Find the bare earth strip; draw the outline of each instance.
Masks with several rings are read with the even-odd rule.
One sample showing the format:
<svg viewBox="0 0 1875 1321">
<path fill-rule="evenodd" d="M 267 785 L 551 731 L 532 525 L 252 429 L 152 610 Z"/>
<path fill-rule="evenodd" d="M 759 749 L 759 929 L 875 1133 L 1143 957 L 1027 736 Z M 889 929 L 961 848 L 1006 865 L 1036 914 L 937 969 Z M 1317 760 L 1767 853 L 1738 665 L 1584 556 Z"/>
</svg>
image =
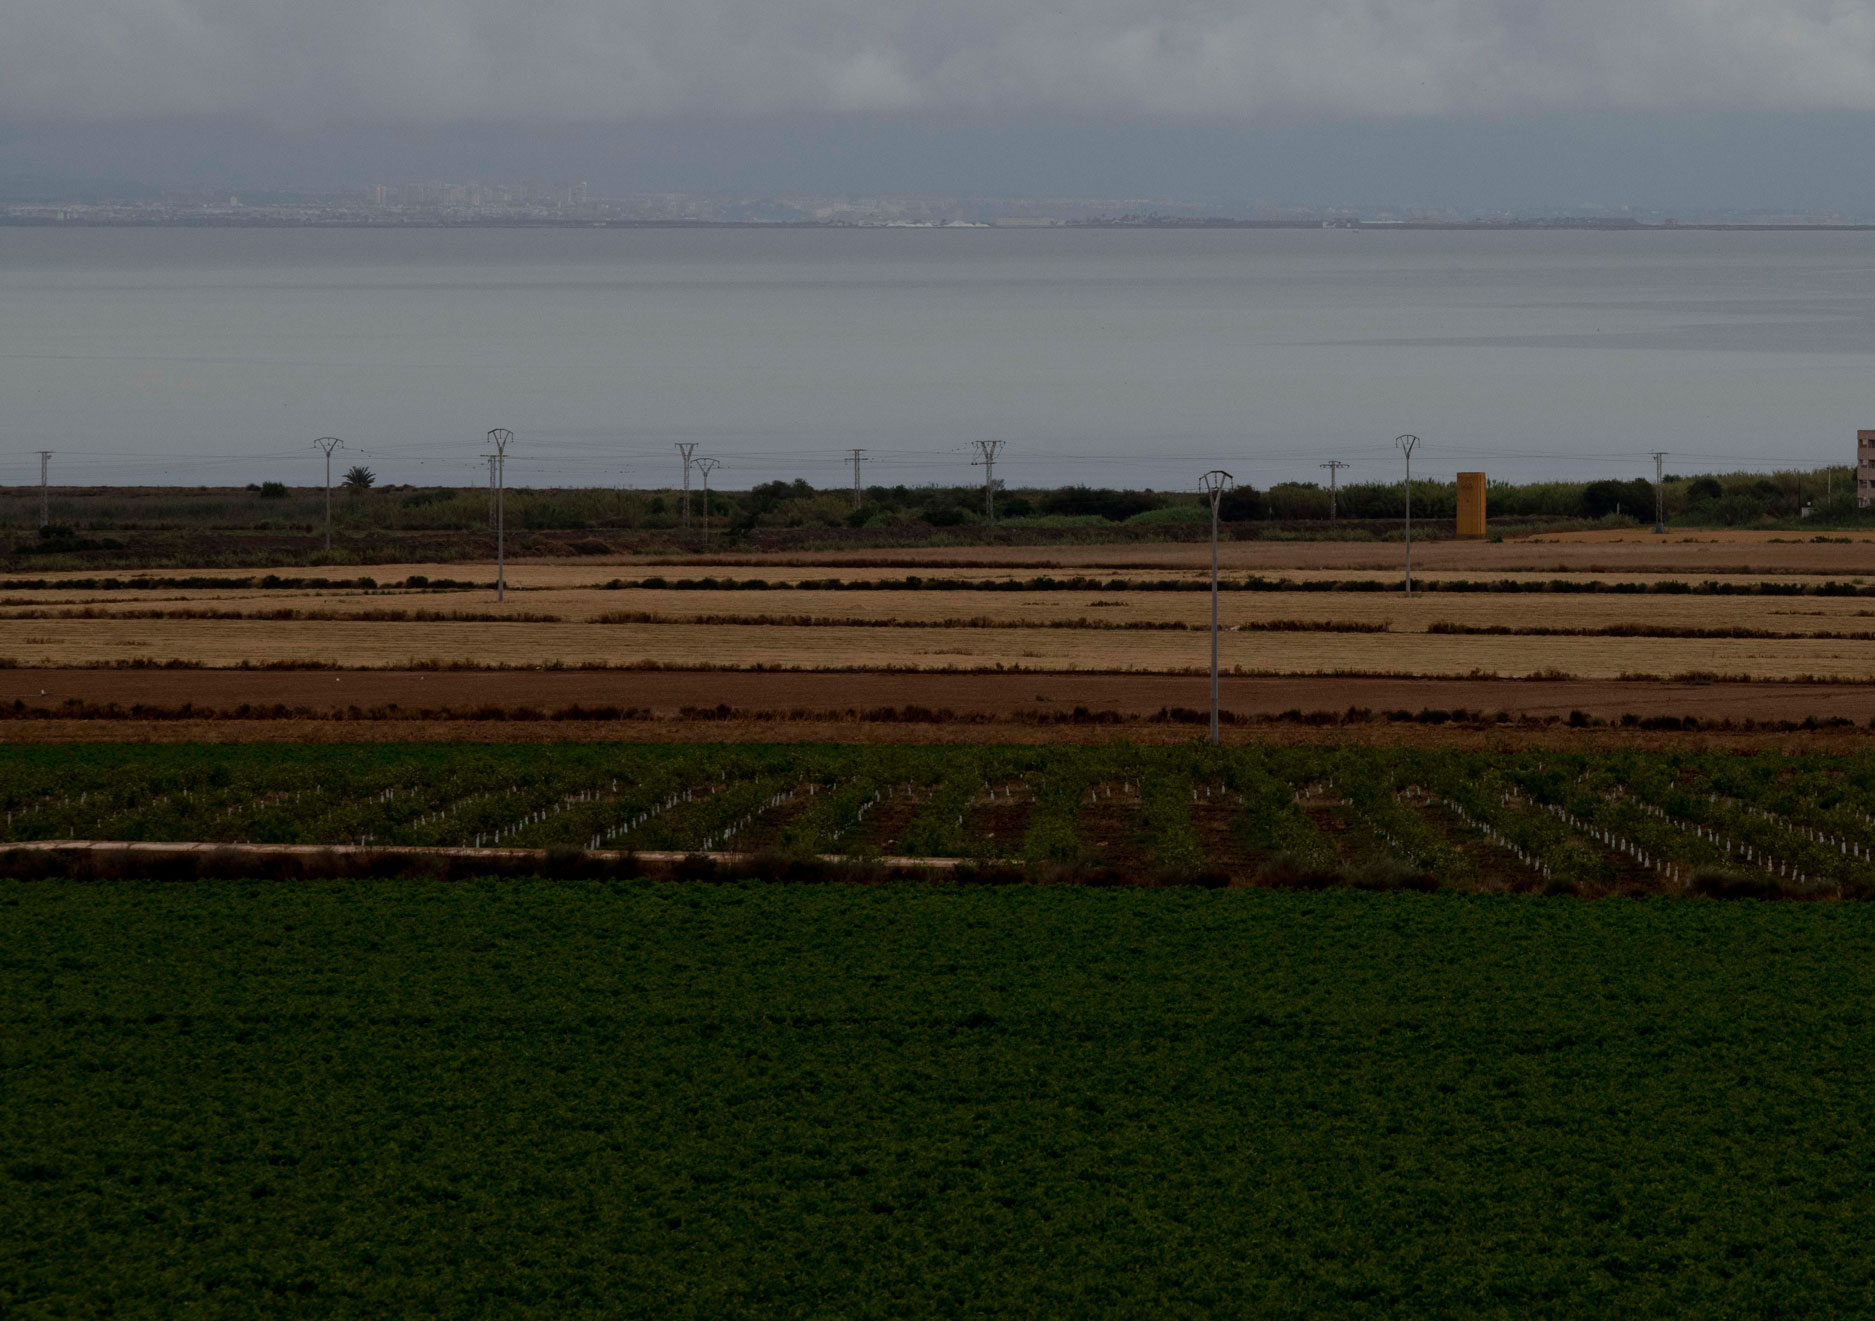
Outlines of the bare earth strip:
<svg viewBox="0 0 1875 1321">
<path fill-rule="evenodd" d="M 533 709 L 544 714 L 577 707 L 639 709 L 652 720 L 675 720 L 687 709 L 724 707 L 817 723 L 814 714 L 919 706 L 950 711 L 958 718 L 1014 722 L 1049 721 L 1078 707 L 1143 719 L 1165 707 L 1204 708 L 1209 686 L 1203 675 L 775 673 L 672 671 L 632 673 L 566 670 L 537 672 L 369 672 L 53 669 L 0 671 L 0 704 L 56 710 L 68 703 L 219 710 L 280 705 L 317 717 L 393 708 L 401 712 Z M 1665 716 L 1796 721 L 1837 716 L 1865 725 L 1875 718 L 1875 684 L 1600 682 L 1545 680 L 1225 677 L 1221 686 L 1222 707 L 1245 716 L 1273 716 L 1288 711 L 1464 709 L 1563 719 L 1577 709 L 1604 718 Z M 36 721 L 0 721 L 0 737 L 21 738 Z M 493 722 L 458 722 L 482 727 L 478 737 L 501 736 Z M 690 736 L 714 737 L 712 726 L 690 723 Z M 543 736 L 550 737 L 562 721 L 540 721 Z"/>
<path fill-rule="evenodd" d="M 1048 725 L 1005 723 L 950 724 L 858 723 L 847 721 L 544 721 L 509 723 L 463 720 L 276 720 L 163 721 L 58 719 L 0 723 L 0 742 L 21 743 L 541 743 L 858 743 L 908 745 L 1102 745 L 1118 740 L 1157 745 L 1196 743 L 1202 732 L 1190 724 Z M 1226 726 L 1224 743 L 1327 746 L 1436 747 L 1489 751 L 1541 748 L 1576 751 L 1623 748 L 1847 753 L 1865 751 L 1872 741 L 1866 728 L 1681 732 L 1639 731 L 1615 727 L 1573 728 L 1564 724 L 1533 728 L 1382 723 L 1320 727 L 1292 724 Z"/>
</svg>

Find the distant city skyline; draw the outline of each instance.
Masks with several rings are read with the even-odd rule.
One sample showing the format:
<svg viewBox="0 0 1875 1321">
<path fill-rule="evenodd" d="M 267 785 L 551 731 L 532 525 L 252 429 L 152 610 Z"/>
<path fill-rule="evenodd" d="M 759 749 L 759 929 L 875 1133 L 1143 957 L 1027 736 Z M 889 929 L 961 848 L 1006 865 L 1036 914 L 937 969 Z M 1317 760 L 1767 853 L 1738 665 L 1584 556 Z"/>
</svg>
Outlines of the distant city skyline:
<svg viewBox="0 0 1875 1321">
<path fill-rule="evenodd" d="M 200 181 L 159 185 L 114 181 L 0 180 L 0 223 L 272 224 L 587 223 L 819 224 L 835 226 L 917 226 L 1232 223 L 1266 225 L 1406 224 L 1416 225 L 1569 224 L 1846 226 L 1875 222 L 1875 213 L 1767 207 L 1667 207 L 1584 203 L 1509 207 L 1249 201 L 1199 196 L 1001 196 L 965 193 L 787 191 L 722 193 L 658 190 L 610 194 L 581 177 L 570 182 L 434 176 L 337 188 L 246 187 Z"/>
<path fill-rule="evenodd" d="M 224 191 L 252 204 L 304 194 L 329 196 L 433 182 L 564 189 L 585 182 L 591 197 L 622 200 L 652 196 L 744 203 L 798 195 L 831 198 L 1065 199 L 1083 202 L 1137 201 L 1190 214 L 1249 216 L 1265 211 L 1360 215 L 1446 214 L 1453 218 L 1606 215 L 1723 219 L 1768 216 L 1875 219 L 1875 176 L 1864 167 L 1875 114 L 1860 112 L 1713 112 L 1667 116 L 1631 113 L 1257 123 L 1149 121 L 1085 123 L 830 117 L 763 123 L 688 120 L 626 125 L 343 125 L 291 130 L 233 119 L 96 123 L 0 122 L 0 203 L 157 199 L 178 189 Z"/>
<path fill-rule="evenodd" d="M 596 196 L 755 199 L 807 195 L 1185 199 L 1235 215 L 1254 207 L 1537 215 L 1661 213 L 1875 217 L 1867 144 L 1875 134 L 1875 12 L 1863 5 L 1797 0 L 1582 0 L 1570 5 L 1494 0 L 959 0 L 568 0 L 543 8 L 460 0 L 331 0 L 318 6 L 231 5 L 210 0 L 20 0 L 0 44 L 0 200 L 58 202 L 195 184 L 253 193 L 338 191 L 428 179 L 587 182 Z"/>
</svg>

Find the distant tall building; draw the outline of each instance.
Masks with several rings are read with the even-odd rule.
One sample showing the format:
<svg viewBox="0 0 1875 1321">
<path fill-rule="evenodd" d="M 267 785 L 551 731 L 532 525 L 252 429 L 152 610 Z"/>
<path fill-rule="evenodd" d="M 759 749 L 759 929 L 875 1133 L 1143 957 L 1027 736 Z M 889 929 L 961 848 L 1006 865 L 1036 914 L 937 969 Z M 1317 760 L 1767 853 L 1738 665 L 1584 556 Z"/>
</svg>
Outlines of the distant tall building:
<svg viewBox="0 0 1875 1321">
<path fill-rule="evenodd" d="M 1875 430 L 1858 430 L 1857 435 L 1857 499 L 1859 508 L 1869 508 L 1875 505 Z"/>
</svg>

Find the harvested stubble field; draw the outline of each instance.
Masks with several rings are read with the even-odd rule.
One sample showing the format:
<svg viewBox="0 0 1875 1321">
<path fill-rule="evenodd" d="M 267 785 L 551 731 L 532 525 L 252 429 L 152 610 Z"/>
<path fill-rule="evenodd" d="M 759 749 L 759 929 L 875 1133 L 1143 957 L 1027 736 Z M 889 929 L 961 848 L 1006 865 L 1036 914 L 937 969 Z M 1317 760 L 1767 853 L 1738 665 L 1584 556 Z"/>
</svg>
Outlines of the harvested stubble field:
<svg viewBox="0 0 1875 1321">
<path fill-rule="evenodd" d="M 839 624 L 973 628 L 1056 627 L 1095 630 L 1208 629 L 1209 592 L 1134 590 L 1122 586 L 1095 590 L 1012 591 L 593 588 L 512 591 L 505 602 L 481 592 L 398 592 L 244 593 L 213 596 L 30 601 L 15 595 L 0 603 L 0 625 L 146 620 L 168 622 L 368 622 L 414 624 L 446 622 L 637 625 L 699 623 L 729 627 Z M 1559 594 L 1424 592 L 1408 598 L 1397 592 L 1227 591 L 1220 596 L 1220 622 L 1228 630 L 1424 632 L 1443 623 L 1479 630 L 1590 632 L 1612 628 L 1697 633 L 1744 631 L 1788 637 L 1835 633 L 1875 640 L 1875 596 L 1667 595 Z"/>
<path fill-rule="evenodd" d="M 366 588 L 353 568 L 265 579 L 252 571 L 90 578 L 77 574 L 11 582 L 0 593 L 0 659 L 19 667 L 7 685 L 32 698 L 36 671 L 86 666 L 327 667 L 353 671 L 487 668 L 492 676 L 479 702 L 513 705 L 502 670 L 574 669 L 774 673 L 771 696 L 693 694 L 687 701 L 763 711 L 851 709 L 857 698 L 781 696 L 788 671 L 896 675 L 894 690 L 869 696 L 866 705 L 938 705 L 931 683 L 1011 672 L 1033 678 L 1037 696 L 1064 702 L 1085 678 L 1193 674 L 1208 663 L 1201 546 L 979 549 L 822 557 L 742 555 L 668 562 L 515 565 L 507 602 L 493 601 L 491 565 L 377 565 Z M 1448 568 L 1428 570 L 1411 599 L 1378 570 L 1357 572 L 1350 547 L 1390 570 L 1394 549 L 1356 543 L 1238 543 L 1221 609 L 1226 672 L 1291 676 L 1310 690 L 1275 709 L 1335 710 L 1367 703 L 1358 691 L 1315 693 L 1321 680 L 1363 684 L 1399 677 L 1575 679 L 1587 686 L 1570 706 L 1613 718 L 1659 710 L 1644 696 L 1610 707 L 1622 680 L 1711 677 L 1858 685 L 1875 680 L 1875 587 L 1860 578 L 1869 543 L 1771 544 L 1764 537 L 1690 540 L 1440 544 Z M 1801 714 L 1756 715 L 1759 698 L 1730 683 L 1676 713 L 1721 719 L 1863 716 L 1850 693 L 1813 692 Z M 1405 703 L 1543 713 L 1521 699 L 1477 705 L 1429 696 Z M 85 702 L 139 702 L 127 676 L 119 693 L 86 691 Z M 297 706 L 284 676 L 277 691 L 238 700 Z M 1665 579 L 1646 553 L 1676 553 L 1681 574 Z M 237 704 L 213 693 L 188 699 L 221 708 Z M 1553 562 L 1519 571 L 1537 548 Z M 1628 556 L 1611 573 L 1607 552 Z"/>
<path fill-rule="evenodd" d="M 1201 630 L 1026 625 L 1013 619 L 998 627 L 935 627 L 901 624 L 801 623 L 491 623 L 453 620 L 80 619 L 0 621 L 0 652 L 17 665 L 43 667 L 177 662 L 219 668 L 308 664 L 345 668 L 610 666 L 614 667 L 1191 672 L 1208 664 L 1207 640 Z M 1405 629 L 1419 613 L 1427 626 L 1466 613 L 1438 602 L 1391 610 L 1394 627 L 1384 632 L 1349 631 L 1349 627 L 1390 621 L 1342 617 L 1312 600 L 1313 617 L 1281 620 L 1304 627 L 1269 632 L 1244 619 L 1221 640 L 1221 664 L 1233 673 L 1528 676 L 1549 673 L 1603 681 L 1629 675 L 1672 676 L 1696 671 L 1764 679 L 1875 680 L 1875 647 L 1855 629 L 1823 627 L 1848 637 L 1808 636 L 1799 630 L 1810 620 L 1786 617 L 1771 621 L 1784 636 L 1695 638 L 1481 633 L 1458 636 Z M 1544 609 L 1521 597 L 1476 614 L 1492 620 L 1476 627 L 1547 627 Z M 1603 612 L 1604 623 L 1568 627 L 1635 627 L 1636 608 Z M 546 614 L 537 595 L 528 609 Z"/>
<path fill-rule="evenodd" d="M 1875 1135 L 1852 1121 L 1869 1088 L 1875 909 L 1857 904 L 1582 903 L 1513 896 L 945 887 L 501 883 L 3 883 L 9 1121 L 0 1131 L 0 1268 L 7 1310 L 18 1317 L 959 1315 L 1618 1317 L 1865 1314 L 1875 1302 L 1861 1228 L 1875 1212 Z"/>
</svg>

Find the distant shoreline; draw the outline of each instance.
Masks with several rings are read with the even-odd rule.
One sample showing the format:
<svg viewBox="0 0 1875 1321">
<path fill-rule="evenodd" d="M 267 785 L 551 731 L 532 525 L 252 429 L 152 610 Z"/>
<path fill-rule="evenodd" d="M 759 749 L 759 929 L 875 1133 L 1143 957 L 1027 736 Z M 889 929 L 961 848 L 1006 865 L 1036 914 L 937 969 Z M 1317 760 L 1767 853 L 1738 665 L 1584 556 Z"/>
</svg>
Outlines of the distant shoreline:
<svg viewBox="0 0 1875 1321">
<path fill-rule="evenodd" d="M 1202 219 L 1070 220 L 1016 224 L 863 224 L 817 221 L 774 221 L 380 218 L 309 219 L 259 214 L 247 218 L 228 215 L 194 218 L 0 216 L 0 228 L 43 229 L 325 229 L 423 230 L 434 229 L 536 229 L 569 230 L 604 229 L 854 230 L 1116 230 L 1169 231 L 1254 230 L 1322 230 L 1480 232 L 1586 231 L 1591 232 L 1784 232 L 1827 233 L 1875 231 L 1875 223 L 1813 224 L 1758 222 L 1646 222 L 1616 219 L 1489 221 L 1411 221 Z"/>
</svg>

